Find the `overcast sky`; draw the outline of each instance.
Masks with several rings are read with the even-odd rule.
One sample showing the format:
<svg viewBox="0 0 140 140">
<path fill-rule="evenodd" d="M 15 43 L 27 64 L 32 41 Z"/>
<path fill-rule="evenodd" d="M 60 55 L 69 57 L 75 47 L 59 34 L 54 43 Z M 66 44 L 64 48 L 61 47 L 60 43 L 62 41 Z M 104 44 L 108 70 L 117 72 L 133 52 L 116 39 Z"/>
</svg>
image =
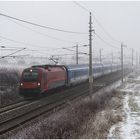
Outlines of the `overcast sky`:
<svg viewBox="0 0 140 140">
<path fill-rule="evenodd" d="M 103 2 L 89 1 L 78 1 L 78 3 L 85 7 L 95 15 L 96 21 L 92 15 L 93 27 L 98 35 L 104 40 L 114 46 L 119 48 L 117 49 L 113 48 L 106 44 L 95 35 L 93 35 L 93 44 L 94 52 L 98 54 L 100 48 L 102 48 L 103 52 L 112 52 L 110 51 L 118 52 L 120 47 L 120 43 L 121 41 L 129 47 L 134 49 L 140 52 L 140 1 L 134 2 L 130 1 L 128 2 L 124 2 L 120 1 L 116 2 L 112 1 L 108 2 L 104 1 Z M 64 30 L 79 32 L 84 32 L 88 33 L 89 27 L 89 13 L 85 10 L 81 8 L 72 1 L 59 1 L 55 2 L 45 1 L 30 1 L 32 2 L 26 1 L 21 2 L 15 1 L 0 1 L 0 13 L 26 20 L 32 22 L 47 26 Z M 0 16 L 0 44 L 11 47 L 24 47 L 35 50 L 46 50 L 42 53 L 48 54 L 59 54 L 63 52 L 71 53 L 72 52 L 61 50 L 56 50 L 56 48 L 69 47 L 76 45 L 76 41 L 81 45 L 88 44 L 88 34 L 74 34 L 55 31 L 34 26 L 24 23 L 18 21 L 10 20 L 8 18 Z M 6 40 L 1 37 L 5 37 L 16 41 L 25 42 L 35 46 L 31 46 L 19 44 Z M 81 48 L 79 49 L 86 52 L 89 50 L 86 48 Z M 125 49 L 124 52 L 128 52 L 130 55 L 130 49 Z M 108 37 L 108 32 L 112 37 Z M 105 34 L 104 30 L 105 29 L 107 33 Z M 55 38 L 57 39 L 52 39 L 51 37 Z"/>
</svg>

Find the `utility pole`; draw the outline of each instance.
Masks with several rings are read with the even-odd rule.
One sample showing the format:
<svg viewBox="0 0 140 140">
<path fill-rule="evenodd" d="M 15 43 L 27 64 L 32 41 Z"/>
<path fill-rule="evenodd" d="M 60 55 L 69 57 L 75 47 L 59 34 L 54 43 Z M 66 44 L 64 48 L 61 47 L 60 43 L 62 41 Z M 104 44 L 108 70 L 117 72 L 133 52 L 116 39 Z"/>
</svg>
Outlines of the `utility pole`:
<svg viewBox="0 0 140 140">
<path fill-rule="evenodd" d="M 114 63 L 114 59 L 113 52 L 112 53 L 112 65 Z"/>
<path fill-rule="evenodd" d="M 135 59 L 136 67 L 137 69 L 137 52 L 134 54 L 136 55 Z"/>
<path fill-rule="evenodd" d="M 112 73 L 113 62 L 114 60 L 113 55 L 113 51 L 112 54 L 112 60 L 111 67 L 111 71 Z"/>
<path fill-rule="evenodd" d="M 127 45 L 124 45 L 122 42 L 121 44 L 121 69 L 122 73 L 121 71 L 122 82 L 123 84 L 124 78 L 123 80 L 124 74 L 124 65 L 123 52 L 123 47 L 127 47 Z"/>
<path fill-rule="evenodd" d="M 138 57 L 137 51 L 136 53 L 136 67 L 137 69 L 137 65 L 138 61 L 137 63 Z"/>
<path fill-rule="evenodd" d="M 132 49 L 132 73 L 133 71 L 133 64 L 134 52 L 133 47 Z"/>
<path fill-rule="evenodd" d="M 78 43 L 76 46 L 76 64 L 78 64 Z"/>
<path fill-rule="evenodd" d="M 133 55 L 134 51 L 132 47 L 132 69 L 133 67 L 133 58 L 134 56 Z"/>
<path fill-rule="evenodd" d="M 139 67 L 140 65 L 140 53 L 139 55 Z"/>
<path fill-rule="evenodd" d="M 123 83 L 124 70 L 123 69 L 123 43 L 121 43 L 121 71 L 122 83 Z"/>
<path fill-rule="evenodd" d="M 92 99 L 93 85 L 93 80 L 92 67 L 92 30 L 93 32 L 92 27 L 92 20 L 91 13 L 90 11 L 89 25 L 89 95 L 90 101 Z"/>
<path fill-rule="evenodd" d="M 100 64 L 102 63 L 102 52 L 101 51 L 102 51 L 100 47 Z"/>
</svg>

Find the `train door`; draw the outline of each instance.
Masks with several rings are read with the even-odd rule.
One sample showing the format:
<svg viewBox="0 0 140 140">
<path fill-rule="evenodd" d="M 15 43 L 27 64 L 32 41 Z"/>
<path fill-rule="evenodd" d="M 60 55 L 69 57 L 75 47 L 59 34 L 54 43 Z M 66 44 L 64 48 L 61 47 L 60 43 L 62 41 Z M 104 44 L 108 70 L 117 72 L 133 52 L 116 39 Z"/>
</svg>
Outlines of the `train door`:
<svg viewBox="0 0 140 140">
<path fill-rule="evenodd" d="M 45 72 L 42 72 L 41 79 L 41 91 L 45 90 L 44 89 L 44 78 L 43 73 Z"/>
<path fill-rule="evenodd" d="M 43 71 L 42 78 L 42 89 L 45 90 L 46 88 L 47 83 L 45 82 L 47 82 L 47 78 L 46 73 L 47 72 Z"/>
<path fill-rule="evenodd" d="M 47 89 L 47 74 L 48 73 L 44 72 L 44 89 Z"/>
</svg>

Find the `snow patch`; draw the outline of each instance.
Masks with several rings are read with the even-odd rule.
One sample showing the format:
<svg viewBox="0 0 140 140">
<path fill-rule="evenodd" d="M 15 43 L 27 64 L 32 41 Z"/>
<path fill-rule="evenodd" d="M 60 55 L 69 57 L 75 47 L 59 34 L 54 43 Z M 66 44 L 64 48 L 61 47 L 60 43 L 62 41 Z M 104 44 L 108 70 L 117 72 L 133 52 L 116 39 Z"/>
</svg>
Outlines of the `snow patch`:
<svg viewBox="0 0 140 140">
<path fill-rule="evenodd" d="M 109 139 L 113 138 L 126 139 L 135 139 L 140 138 L 140 76 L 138 77 L 136 76 L 132 83 L 127 82 L 124 86 L 119 89 L 119 91 L 125 93 L 124 95 L 123 104 L 123 122 L 119 122 L 119 123 L 112 126 L 109 132 L 108 137 Z"/>
</svg>

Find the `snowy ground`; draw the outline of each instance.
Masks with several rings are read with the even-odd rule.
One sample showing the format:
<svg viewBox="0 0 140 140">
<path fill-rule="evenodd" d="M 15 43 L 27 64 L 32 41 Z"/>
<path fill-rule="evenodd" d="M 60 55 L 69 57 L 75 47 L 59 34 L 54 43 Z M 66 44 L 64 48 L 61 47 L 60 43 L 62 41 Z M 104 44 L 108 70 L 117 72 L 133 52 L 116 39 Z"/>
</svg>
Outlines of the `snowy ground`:
<svg viewBox="0 0 140 140">
<path fill-rule="evenodd" d="M 123 121 L 111 127 L 108 137 L 110 139 L 114 138 L 115 139 L 140 139 L 140 76 L 135 75 L 134 77 L 128 78 L 124 85 L 120 88 L 119 87 L 118 91 L 124 94 L 123 102 L 123 106 L 122 111 Z"/>
</svg>

